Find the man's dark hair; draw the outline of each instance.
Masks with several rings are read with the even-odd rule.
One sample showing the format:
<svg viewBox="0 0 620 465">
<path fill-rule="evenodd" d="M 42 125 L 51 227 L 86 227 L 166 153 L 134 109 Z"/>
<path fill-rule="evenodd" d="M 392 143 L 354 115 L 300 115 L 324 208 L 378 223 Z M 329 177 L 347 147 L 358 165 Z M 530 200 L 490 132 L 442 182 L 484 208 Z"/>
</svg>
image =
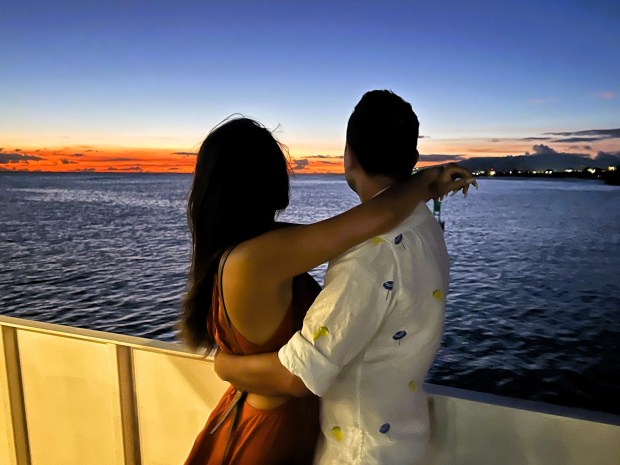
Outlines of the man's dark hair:
<svg viewBox="0 0 620 465">
<path fill-rule="evenodd" d="M 365 93 L 355 108 L 349 119 L 347 128 L 346 141 L 348 145 L 353 151 L 363 170 L 370 175 L 383 175 L 398 180 L 407 179 L 418 160 L 417 142 L 419 134 L 419 121 L 410 104 L 389 90 L 374 90 Z"/>
</svg>

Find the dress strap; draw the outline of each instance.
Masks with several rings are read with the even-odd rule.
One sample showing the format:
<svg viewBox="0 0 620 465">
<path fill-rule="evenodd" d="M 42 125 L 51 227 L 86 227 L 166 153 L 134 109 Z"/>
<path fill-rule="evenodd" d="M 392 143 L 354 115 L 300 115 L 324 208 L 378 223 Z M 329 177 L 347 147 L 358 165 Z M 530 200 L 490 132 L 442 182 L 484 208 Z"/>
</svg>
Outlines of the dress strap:
<svg viewBox="0 0 620 465">
<path fill-rule="evenodd" d="M 210 432 L 212 436 L 222 425 L 228 417 L 232 416 L 231 422 L 226 442 L 225 450 L 222 459 L 224 464 L 226 459 L 230 444 L 232 435 L 238 423 L 240 415 L 240 411 L 244 403 L 247 396 L 247 391 L 237 390 L 230 404 Z M 232 332 L 233 328 L 225 304 L 223 292 L 223 268 L 230 254 L 235 246 L 233 245 L 224 251 L 220 259 L 218 270 L 218 277 L 219 295 L 226 323 Z"/>
<path fill-rule="evenodd" d="M 240 411 L 247 397 L 247 391 L 241 391 L 237 390 L 230 406 L 226 410 L 217 423 L 208 434 L 214 434 L 222 425 L 227 418 L 232 415 L 231 423 L 229 429 L 226 441 L 225 449 L 222 458 L 222 464 L 227 463 L 226 459 L 233 433 L 237 426 L 240 416 Z"/>
<path fill-rule="evenodd" d="M 247 395 L 247 391 L 241 391 L 237 390 L 230 404 L 224 412 L 216 424 L 211 430 L 208 434 L 214 434 L 222 425 L 232 412 L 233 415 L 233 423 L 235 423 L 236 416 L 239 405 L 243 403 Z"/>
</svg>

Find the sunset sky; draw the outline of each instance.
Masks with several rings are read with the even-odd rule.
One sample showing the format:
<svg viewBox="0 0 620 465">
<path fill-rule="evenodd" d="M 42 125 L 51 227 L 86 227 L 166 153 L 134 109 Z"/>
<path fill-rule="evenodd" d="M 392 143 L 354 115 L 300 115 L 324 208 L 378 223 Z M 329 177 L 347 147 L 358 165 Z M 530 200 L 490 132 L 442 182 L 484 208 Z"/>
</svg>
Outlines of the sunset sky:
<svg viewBox="0 0 620 465">
<path fill-rule="evenodd" d="M 341 172 L 345 127 L 348 116 L 363 93 L 374 88 L 389 88 L 411 102 L 421 122 L 420 148 L 422 164 L 447 161 L 458 155 L 467 157 L 521 155 L 542 144 L 559 153 L 620 154 L 620 3 L 614 0 L 428 1 L 278 1 L 212 0 L 190 1 L 54 1 L 4 0 L 0 20 L 0 170 L 192 172 L 195 152 L 211 127 L 235 112 L 247 115 L 276 130 L 276 137 L 288 147 L 297 172 Z"/>
</svg>

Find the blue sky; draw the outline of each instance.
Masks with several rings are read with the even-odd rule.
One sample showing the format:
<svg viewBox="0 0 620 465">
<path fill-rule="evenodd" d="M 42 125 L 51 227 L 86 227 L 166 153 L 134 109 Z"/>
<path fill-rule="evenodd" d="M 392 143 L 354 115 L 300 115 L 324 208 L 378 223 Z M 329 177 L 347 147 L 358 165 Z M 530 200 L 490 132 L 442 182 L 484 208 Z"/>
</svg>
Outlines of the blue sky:
<svg viewBox="0 0 620 465">
<path fill-rule="evenodd" d="M 472 140 L 533 138 L 546 132 L 612 128 L 620 127 L 620 3 L 609 1 L 395 1 L 391 2 L 347 1 L 161 1 L 4 1 L 0 18 L 0 146 L 62 146 L 83 144 L 193 149 L 212 126 L 233 112 L 255 117 L 270 127 L 280 126 L 279 137 L 291 147 L 292 155 L 340 154 L 347 117 L 364 91 L 376 88 L 390 88 L 411 102 L 418 113 L 428 152 L 474 153 Z M 506 143 L 506 153 L 519 147 Z"/>
</svg>

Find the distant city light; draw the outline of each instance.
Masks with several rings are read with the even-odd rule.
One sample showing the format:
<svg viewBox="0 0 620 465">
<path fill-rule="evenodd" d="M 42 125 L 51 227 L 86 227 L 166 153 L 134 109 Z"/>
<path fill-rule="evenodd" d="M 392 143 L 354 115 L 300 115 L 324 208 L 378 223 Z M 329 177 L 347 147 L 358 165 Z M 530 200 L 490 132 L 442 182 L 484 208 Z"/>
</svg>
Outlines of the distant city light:
<svg viewBox="0 0 620 465">
<path fill-rule="evenodd" d="M 619 171 L 620 165 L 610 165 L 604 168 L 600 167 L 572 168 L 535 170 L 521 170 L 513 168 L 508 168 L 504 170 L 498 170 L 491 168 L 487 170 L 483 169 L 472 170 L 473 176 L 496 176 L 500 177 L 509 176 L 533 176 L 566 177 L 577 177 L 579 178 L 592 176 L 596 178 L 601 179 L 605 178 L 610 172 Z"/>
</svg>

